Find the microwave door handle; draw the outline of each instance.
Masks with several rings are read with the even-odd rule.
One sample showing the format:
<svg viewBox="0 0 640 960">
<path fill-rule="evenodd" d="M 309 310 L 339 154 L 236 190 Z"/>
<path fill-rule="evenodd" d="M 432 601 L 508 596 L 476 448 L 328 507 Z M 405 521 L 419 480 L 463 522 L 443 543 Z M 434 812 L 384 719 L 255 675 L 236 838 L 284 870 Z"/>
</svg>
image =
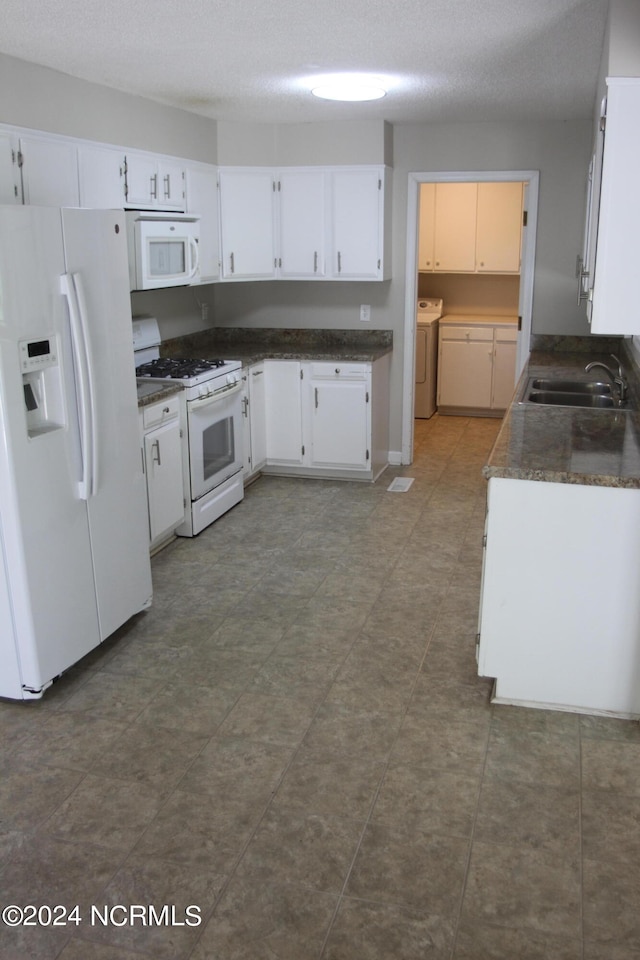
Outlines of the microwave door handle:
<svg viewBox="0 0 640 960">
<path fill-rule="evenodd" d="M 78 414 L 81 454 L 81 477 L 77 484 L 78 497 L 83 500 L 88 500 L 90 495 L 90 415 L 87 359 L 83 341 L 82 327 L 76 293 L 76 289 L 71 274 L 63 274 L 60 278 L 60 292 L 67 302 L 71 344 L 76 375 L 75 379 L 78 393 Z"/>
<path fill-rule="evenodd" d="M 82 277 L 79 273 L 73 273 L 73 280 L 76 291 L 80 321 L 82 328 L 88 378 L 89 417 L 90 431 L 91 471 L 90 495 L 94 496 L 98 493 L 99 473 L 99 458 L 97 406 L 93 356 L 90 332 L 89 315 Z"/>
<path fill-rule="evenodd" d="M 198 244 L 193 237 L 189 236 L 188 238 L 189 248 L 189 255 L 191 270 L 190 268 L 189 279 L 193 278 L 197 275 L 199 268 L 199 249 Z"/>
</svg>

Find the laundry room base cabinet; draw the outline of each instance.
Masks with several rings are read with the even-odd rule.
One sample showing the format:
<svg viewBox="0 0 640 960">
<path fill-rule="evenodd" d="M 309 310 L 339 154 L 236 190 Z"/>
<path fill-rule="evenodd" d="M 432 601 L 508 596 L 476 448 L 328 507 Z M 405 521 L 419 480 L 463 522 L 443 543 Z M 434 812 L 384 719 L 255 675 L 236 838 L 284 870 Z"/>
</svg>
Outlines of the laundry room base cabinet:
<svg viewBox="0 0 640 960">
<path fill-rule="evenodd" d="M 515 386 L 517 331 L 517 317 L 496 318 L 447 315 L 439 323 L 438 374 L 438 412 L 442 414 L 496 416 L 501 416 L 511 401 Z"/>
<path fill-rule="evenodd" d="M 369 480 L 375 479 L 388 463 L 389 401 L 389 376 L 390 354 L 372 362 L 303 362 L 291 360 L 265 360 L 265 408 L 266 460 L 263 473 Z"/>
</svg>

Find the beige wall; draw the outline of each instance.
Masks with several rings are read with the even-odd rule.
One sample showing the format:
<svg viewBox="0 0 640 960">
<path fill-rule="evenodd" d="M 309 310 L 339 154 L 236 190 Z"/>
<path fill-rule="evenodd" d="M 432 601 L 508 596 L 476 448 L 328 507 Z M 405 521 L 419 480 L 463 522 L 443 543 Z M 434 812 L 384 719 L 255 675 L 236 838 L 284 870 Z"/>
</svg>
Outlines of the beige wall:
<svg viewBox="0 0 640 960">
<path fill-rule="evenodd" d="M 206 118 L 101 86 L 76 79 L 59 72 L 0 54 L 0 122 L 48 132 L 146 150 L 212 163 L 217 162 L 217 134 L 216 123 Z"/>
<path fill-rule="evenodd" d="M 383 163 L 393 159 L 393 279 L 382 283 L 290 282 L 223 284 L 133 297 L 134 311 L 158 312 L 165 331 L 183 325 L 183 334 L 203 327 L 198 300 L 206 300 L 211 308 L 211 323 L 264 326 L 363 328 L 359 320 L 359 304 L 371 305 L 371 328 L 393 329 L 396 347 L 392 368 L 392 449 L 400 449 L 408 173 L 464 171 L 540 170 L 540 205 L 533 312 L 533 333 L 587 333 L 586 322 L 575 304 L 575 260 L 581 244 L 586 172 L 591 142 L 591 122 L 396 125 L 393 129 L 380 121 L 355 124 L 296 124 L 284 127 L 221 124 L 0 55 L 0 122 L 150 150 L 212 162 L 294 165 L 308 163 Z"/>
</svg>

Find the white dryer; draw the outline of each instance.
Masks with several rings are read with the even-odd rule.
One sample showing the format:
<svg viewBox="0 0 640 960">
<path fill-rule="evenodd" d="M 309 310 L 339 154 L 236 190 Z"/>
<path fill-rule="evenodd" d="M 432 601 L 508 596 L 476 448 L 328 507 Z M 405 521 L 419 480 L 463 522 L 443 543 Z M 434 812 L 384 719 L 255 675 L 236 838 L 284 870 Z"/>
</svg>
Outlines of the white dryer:
<svg viewBox="0 0 640 960">
<path fill-rule="evenodd" d="M 417 319 L 415 359 L 415 393 L 414 414 L 416 418 L 430 418 L 436 410 L 437 363 L 439 319 L 443 312 L 443 302 L 442 298 L 430 299 L 420 298 L 417 303 Z"/>
</svg>

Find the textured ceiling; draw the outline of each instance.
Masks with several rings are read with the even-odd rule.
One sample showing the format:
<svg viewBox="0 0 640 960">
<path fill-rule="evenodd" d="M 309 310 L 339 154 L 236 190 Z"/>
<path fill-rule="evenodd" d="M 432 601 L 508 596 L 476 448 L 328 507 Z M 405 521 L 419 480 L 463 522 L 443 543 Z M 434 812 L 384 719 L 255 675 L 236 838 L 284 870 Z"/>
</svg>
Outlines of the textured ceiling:
<svg viewBox="0 0 640 960">
<path fill-rule="evenodd" d="M 606 20 L 607 0 L 313 0 L 187 0 L 2 0 L 1 52 L 88 80 L 219 120 L 279 123 L 381 118 L 393 122 L 468 121 L 511 119 L 571 119 L 591 116 Z M 313 77 L 341 71 L 370 72 L 388 81 L 389 93 L 384 99 L 370 103 L 350 104 L 319 101 L 308 93 Z"/>
</svg>

